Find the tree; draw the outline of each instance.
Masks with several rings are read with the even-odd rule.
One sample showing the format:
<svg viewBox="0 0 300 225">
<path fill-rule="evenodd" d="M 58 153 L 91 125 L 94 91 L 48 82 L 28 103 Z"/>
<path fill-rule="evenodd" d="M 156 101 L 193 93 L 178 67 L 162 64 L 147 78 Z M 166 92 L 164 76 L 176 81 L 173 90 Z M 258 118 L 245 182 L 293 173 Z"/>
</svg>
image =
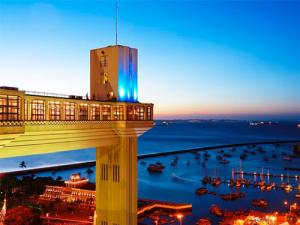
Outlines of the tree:
<svg viewBox="0 0 300 225">
<path fill-rule="evenodd" d="M 89 167 L 86 171 L 86 172 L 88 176 L 89 177 L 91 177 L 89 176 L 95 172 L 90 168 Z"/>
<path fill-rule="evenodd" d="M 56 179 L 56 181 L 62 181 L 64 179 L 60 176 L 59 175 Z"/>
<path fill-rule="evenodd" d="M 42 224 L 42 221 L 40 220 L 40 216 L 38 212 L 34 210 L 24 206 L 18 206 L 16 207 L 11 209 L 7 211 L 4 224 L 9 225 L 38 225 Z"/>
<path fill-rule="evenodd" d="M 27 167 L 25 161 L 21 161 L 19 165 L 19 167 L 24 168 L 26 168 Z"/>
</svg>

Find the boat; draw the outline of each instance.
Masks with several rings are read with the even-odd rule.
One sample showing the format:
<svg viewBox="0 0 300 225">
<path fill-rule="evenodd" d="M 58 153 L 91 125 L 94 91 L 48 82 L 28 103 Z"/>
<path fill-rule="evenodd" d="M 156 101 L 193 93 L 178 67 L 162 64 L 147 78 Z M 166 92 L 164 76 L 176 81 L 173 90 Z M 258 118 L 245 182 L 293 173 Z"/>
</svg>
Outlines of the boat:
<svg viewBox="0 0 300 225">
<path fill-rule="evenodd" d="M 232 157 L 232 155 L 228 153 L 224 153 L 223 156 L 223 157 L 227 157 L 228 158 Z"/>
<path fill-rule="evenodd" d="M 208 193 L 208 192 L 207 188 L 203 187 L 199 188 L 197 188 L 195 192 L 195 194 L 199 195 L 203 195 Z"/>
<path fill-rule="evenodd" d="M 271 191 L 274 187 L 275 189 L 275 184 L 273 181 L 271 184 L 267 185 L 266 189 L 268 190 L 266 191 Z"/>
<path fill-rule="evenodd" d="M 210 220 L 207 218 L 203 218 L 199 219 L 196 223 L 196 225 L 211 225 L 212 224 Z"/>
<path fill-rule="evenodd" d="M 236 179 L 235 184 L 236 187 L 238 188 L 242 186 L 244 182 L 243 181 L 242 179 Z"/>
<path fill-rule="evenodd" d="M 266 152 L 262 147 L 258 147 L 257 150 L 257 151 L 261 153 L 265 153 Z"/>
<path fill-rule="evenodd" d="M 268 202 L 266 200 L 262 199 L 253 199 L 252 201 L 252 205 L 258 207 L 267 207 L 268 206 Z"/>
<path fill-rule="evenodd" d="M 246 179 L 244 182 L 244 183 L 246 187 L 250 186 L 251 182 L 250 180 Z"/>
<path fill-rule="evenodd" d="M 222 149 L 217 152 L 221 154 L 224 153 L 224 150 Z"/>
<path fill-rule="evenodd" d="M 223 159 L 218 162 L 221 164 L 227 164 L 231 163 L 227 160 Z"/>
<path fill-rule="evenodd" d="M 162 165 L 154 164 L 150 164 L 147 169 L 149 172 L 154 173 L 161 173 L 165 167 Z"/>
<path fill-rule="evenodd" d="M 204 178 L 203 176 L 202 183 L 205 184 L 212 182 L 211 181 L 211 177 L 205 176 Z"/>
<path fill-rule="evenodd" d="M 223 212 L 221 208 L 218 206 L 214 204 L 209 208 L 210 213 L 211 213 L 216 216 L 221 217 L 223 216 Z"/>
<path fill-rule="evenodd" d="M 300 193 L 297 193 L 296 196 L 296 198 L 300 199 Z"/>
<path fill-rule="evenodd" d="M 202 155 L 206 158 L 209 158 L 210 156 L 211 155 L 207 153 L 209 152 L 205 151 L 206 152 Z"/>
<path fill-rule="evenodd" d="M 241 192 L 232 192 L 234 193 L 225 194 L 221 194 L 220 197 L 224 200 L 235 200 L 240 198 L 245 197 L 245 193 Z"/>
<path fill-rule="evenodd" d="M 224 158 L 222 156 L 218 155 L 216 157 L 217 160 L 222 160 Z"/>
<path fill-rule="evenodd" d="M 284 189 L 287 193 L 288 192 L 292 191 L 293 188 L 292 185 L 288 184 L 284 187 Z"/>
<path fill-rule="evenodd" d="M 258 184 L 260 187 L 265 186 L 265 181 L 263 180 L 261 180 Z"/>
<path fill-rule="evenodd" d="M 285 156 L 284 158 L 283 156 L 283 160 L 287 161 L 291 161 L 293 159 L 289 156 Z"/>
<path fill-rule="evenodd" d="M 244 160 L 247 156 L 247 155 L 243 153 L 243 154 L 240 155 L 240 159 Z"/>
<path fill-rule="evenodd" d="M 300 123 L 296 125 L 298 126 L 296 127 L 300 128 Z"/>
<path fill-rule="evenodd" d="M 231 187 L 235 186 L 235 181 L 232 179 L 230 179 L 229 182 L 229 187 Z"/>
<path fill-rule="evenodd" d="M 213 178 L 211 182 L 212 185 L 215 186 L 219 186 L 222 182 L 221 183 L 221 178 Z"/>
</svg>

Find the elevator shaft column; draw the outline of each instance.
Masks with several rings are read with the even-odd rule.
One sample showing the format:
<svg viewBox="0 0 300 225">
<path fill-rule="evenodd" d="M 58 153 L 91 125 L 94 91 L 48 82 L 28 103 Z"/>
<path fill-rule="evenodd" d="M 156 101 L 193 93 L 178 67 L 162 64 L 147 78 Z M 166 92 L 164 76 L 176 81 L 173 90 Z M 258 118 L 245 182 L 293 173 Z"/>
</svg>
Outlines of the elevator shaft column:
<svg viewBox="0 0 300 225">
<path fill-rule="evenodd" d="M 96 225 L 133 225 L 137 224 L 137 147 L 137 135 L 120 135 L 119 142 L 117 145 L 113 145 L 106 147 L 102 147 L 96 148 Z"/>
</svg>

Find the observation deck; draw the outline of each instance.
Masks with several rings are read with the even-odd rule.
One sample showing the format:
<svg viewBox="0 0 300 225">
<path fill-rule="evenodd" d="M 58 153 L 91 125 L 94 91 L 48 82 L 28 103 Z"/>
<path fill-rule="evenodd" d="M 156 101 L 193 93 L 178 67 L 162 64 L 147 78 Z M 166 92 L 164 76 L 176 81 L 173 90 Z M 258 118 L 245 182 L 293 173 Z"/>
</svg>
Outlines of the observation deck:
<svg viewBox="0 0 300 225">
<path fill-rule="evenodd" d="M 27 148 L 31 145 L 31 150 L 29 154 L 36 154 L 84 148 L 99 146 L 100 145 L 94 142 L 99 142 L 100 136 L 104 144 L 103 138 L 104 134 L 108 138 L 115 138 L 122 129 L 131 130 L 131 134 L 138 135 L 144 133 L 145 130 L 153 127 L 153 104 L 134 102 L 119 102 L 90 100 L 87 96 L 66 95 L 18 90 L 18 88 L 4 87 L 0 87 L 0 154 L 0 158 L 10 156 L 18 156 L 26 154 L 26 150 L 18 153 L 11 150 L 17 148 Z M 47 146 L 40 146 L 51 143 L 57 142 L 64 143 L 62 146 L 55 145 L 56 149 L 51 149 L 47 150 Z M 81 146 L 78 137 L 89 142 Z M 8 153 L 1 149 L 1 148 L 10 149 Z M 36 148 L 43 147 L 35 151 L 32 149 L 35 145 Z M 30 138 L 25 138 L 25 133 Z M 52 135 L 50 139 L 48 135 Z M 70 144 L 65 145 L 66 142 Z"/>
</svg>

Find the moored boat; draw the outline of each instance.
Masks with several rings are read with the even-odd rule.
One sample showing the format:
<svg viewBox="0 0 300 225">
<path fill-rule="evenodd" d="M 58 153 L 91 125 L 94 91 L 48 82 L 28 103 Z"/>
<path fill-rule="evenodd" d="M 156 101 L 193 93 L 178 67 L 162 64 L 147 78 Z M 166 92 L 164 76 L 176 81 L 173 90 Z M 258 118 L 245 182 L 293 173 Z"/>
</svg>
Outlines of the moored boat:
<svg viewBox="0 0 300 225">
<path fill-rule="evenodd" d="M 287 193 L 288 192 L 292 191 L 293 188 L 292 185 L 288 184 L 284 187 L 284 189 Z"/>
<path fill-rule="evenodd" d="M 211 182 L 212 185 L 214 186 L 218 186 L 222 183 L 221 178 L 213 178 Z"/>
<path fill-rule="evenodd" d="M 162 165 L 154 164 L 150 164 L 147 169 L 149 172 L 157 173 L 161 173 L 165 167 Z"/>
<path fill-rule="evenodd" d="M 285 156 L 284 158 L 283 156 L 283 160 L 287 161 L 291 161 L 293 159 L 289 156 Z"/>
<path fill-rule="evenodd" d="M 228 164 L 231 163 L 227 160 L 223 159 L 218 162 L 221 164 L 225 164 L 223 165 Z"/>
<path fill-rule="evenodd" d="M 210 183 L 212 179 L 210 178 L 212 177 L 206 176 L 204 178 L 203 176 L 202 183 L 205 184 Z"/>
<path fill-rule="evenodd" d="M 203 195 L 208 193 L 208 192 L 207 188 L 203 187 L 196 189 L 195 194 L 199 195 Z"/>
<path fill-rule="evenodd" d="M 252 205 L 258 207 L 267 207 L 268 206 L 268 202 L 266 200 L 262 199 L 253 199 L 252 201 Z"/>
<path fill-rule="evenodd" d="M 223 216 L 223 210 L 218 206 L 214 204 L 209 208 L 209 210 L 212 214 L 216 216 L 221 217 Z"/>
</svg>

